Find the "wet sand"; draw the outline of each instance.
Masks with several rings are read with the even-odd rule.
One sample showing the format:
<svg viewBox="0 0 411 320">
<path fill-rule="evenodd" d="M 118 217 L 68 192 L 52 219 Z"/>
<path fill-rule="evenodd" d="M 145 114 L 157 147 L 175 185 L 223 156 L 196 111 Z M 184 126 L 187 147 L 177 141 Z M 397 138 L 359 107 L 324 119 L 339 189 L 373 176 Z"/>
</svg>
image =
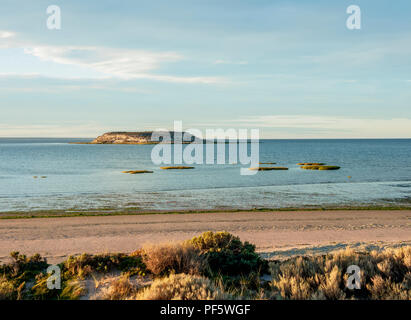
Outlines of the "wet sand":
<svg viewBox="0 0 411 320">
<path fill-rule="evenodd" d="M 162 214 L 144 215 L 44 218 L 0 220 L 0 261 L 7 262 L 10 251 L 19 251 L 27 255 L 39 253 L 48 258 L 49 262 L 60 262 L 70 255 L 83 253 L 124 252 L 132 252 L 147 243 L 161 243 L 188 239 L 205 231 L 228 231 L 256 245 L 258 251 L 271 258 L 282 258 L 297 254 L 311 254 L 328 252 L 348 245 L 354 247 L 366 246 L 372 248 L 411 244 L 411 210 L 359 210 L 335 211 L 287 211 L 259 212 Z"/>
</svg>

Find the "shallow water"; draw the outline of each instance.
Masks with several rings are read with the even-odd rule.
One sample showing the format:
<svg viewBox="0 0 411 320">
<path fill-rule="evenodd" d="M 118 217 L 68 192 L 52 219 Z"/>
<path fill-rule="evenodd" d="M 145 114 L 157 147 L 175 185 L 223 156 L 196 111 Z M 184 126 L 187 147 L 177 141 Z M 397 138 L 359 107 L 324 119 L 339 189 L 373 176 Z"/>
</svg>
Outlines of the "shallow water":
<svg viewBox="0 0 411 320">
<path fill-rule="evenodd" d="M 154 145 L 89 145 L 67 144 L 74 139 L 2 139 L 0 141 L 0 211 L 20 211 L 38 209 L 100 208 L 105 207 L 114 208 L 135 207 L 159 210 L 231 208 L 294 207 L 332 205 L 372 205 L 401 203 L 411 197 L 411 139 L 363 140 L 263 140 L 260 144 L 260 162 L 276 162 L 278 166 L 286 166 L 290 170 L 260 172 L 252 176 L 240 176 L 241 164 L 209 165 L 196 165 L 194 170 L 170 171 L 161 169 L 151 161 L 151 151 Z M 300 169 L 297 162 L 324 162 L 328 164 L 342 166 L 338 171 L 313 171 Z M 121 171 L 138 169 L 153 170 L 152 174 L 128 175 Z"/>
</svg>

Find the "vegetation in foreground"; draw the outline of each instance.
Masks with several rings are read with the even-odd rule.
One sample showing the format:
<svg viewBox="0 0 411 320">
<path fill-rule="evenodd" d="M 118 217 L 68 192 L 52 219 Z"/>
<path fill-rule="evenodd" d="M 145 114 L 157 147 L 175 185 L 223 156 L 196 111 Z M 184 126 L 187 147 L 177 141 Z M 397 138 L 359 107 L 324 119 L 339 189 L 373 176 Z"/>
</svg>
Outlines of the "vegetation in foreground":
<svg viewBox="0 0 411 320">
<path fill-rule="evenodd" d="M 0 265 L 0 300 L 45 299 L 147 299 L 151 300 L 164 299 L 202 300 L 209 299 L 394 299 L 411 299 L 411 246 L 381 251 L 359 252 L 348 249 L 320 256 L 297 257 L 282 261 L 265 261 L 255 251 L 255 246 L 227 232 L 208 232 L 181 243 L 147 246 L 130 254 L 109 254 L 93 255 L 85 254 L 74 257 L 70 257 L 59 265 L 61 272 L 61 289 L 47 289 L 48 275 L 46 271 L 49 265 L 46 260 L 37 254 L 30 257 L 15 252 L 11 253 L 12 263 Z M 361 270 L 361 290 L 352 290 L 345 287 L 349 276 L 346 272 L 349 265 L 358 265 Z"/>
</svg>

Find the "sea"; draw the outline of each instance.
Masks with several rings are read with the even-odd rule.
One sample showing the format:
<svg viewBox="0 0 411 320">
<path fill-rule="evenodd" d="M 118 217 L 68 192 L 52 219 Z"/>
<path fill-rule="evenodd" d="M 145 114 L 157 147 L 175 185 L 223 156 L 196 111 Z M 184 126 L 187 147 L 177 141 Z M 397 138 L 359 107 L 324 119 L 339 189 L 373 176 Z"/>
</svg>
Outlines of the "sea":
<svg viewBox="0 0 411 320">
<path fill-rule="evenodd" d="M 283 171 L 261 171 L 254 175 L 240 175 L 240 169 L 248 166 L 240 163 L 210 164 L 194 164 L 193 170 L 163 170 L 150 159 L 154 145 L 107 145 L 73 144 L 69 142 L 86 142 L 92 139 L 56 138 L 0 138 L 0 212 L 44 210 L 133 209 L 153 211 L 194 210 L 219 210 L 277 208 L 391 206 L 409 205 L 411 201 L 411 139 L 261 140 L 259 146 L 259 158 L 261 162 L 275 162 L 275 166 L 288 167 Z M 320 162 L 341 167 L 341 169 L 330 171 L 304 170 L 299 167 L 299 162 Z M 121 172 L 127 170 L 150 170 L 154 173 L 132 175 Z M 230 148 L 227 143 L 224 148 Z"/>
</svg>

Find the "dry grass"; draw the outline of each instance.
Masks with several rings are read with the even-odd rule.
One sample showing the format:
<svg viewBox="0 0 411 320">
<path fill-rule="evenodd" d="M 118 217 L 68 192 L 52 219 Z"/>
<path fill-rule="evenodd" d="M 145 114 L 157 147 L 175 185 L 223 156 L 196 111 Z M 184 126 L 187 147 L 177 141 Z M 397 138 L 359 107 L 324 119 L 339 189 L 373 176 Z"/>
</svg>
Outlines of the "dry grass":
<svg viewBox="0 0 411 320">
<path fill-rule="evenodd" d="M 136 295 L 141 286 L 137 280 L 132 281 L 128 275 L 120 275 L 122 276 L 112 277 L 106 278 L 102 280 L 95 280 L 95 293 L 89 298 L 92 300 L 124 300 Z"/>
<path fill-rule="evenodd" d="M 144 289 L 132 298 L 138 300 L 217 300 L 233 298 L 230 295 L 225 293 L 221 288 L 217 288 L 209 279 L 198 275 L 176 274 L 170 274 L 168 277 L 157 279 L 152 283 L 152 285 Z"/>
<path fill-rule="evenodd" d="M 72 279 L 68 281 L 67 281 L 65 286 L 62 291 L 59 298 L 65 300 L 76 300 L 87 293 L 87 291 L 83 283 L 78 279 Z"/>
<path fill-rule="evenodd" d="M 145 246 L 142 251 L 143 262 L 144 262 L 148 270 L 152 272 L 155 275 L 163 275 L 171 272 L 191 274 L 200 274 L 206 267 L 206 260 L 200 256 L 198 250 L 188 243 L 177 243 L 175 244 L 169 244 Z"/>
<path fill-rule="evenodd" d="M 365 299 L 411 299 L 411 246 L 402 248 L 386 250 L 381 252 L 373 251 L 369 253 L 357 252 L 349 248 L 326 256 L 308 257 L 298 257 L 282 262 L 275 262 L 270 265 L 273 279 L 271 283 L 272 298 L 277 299 L 346 299 L 350 298 Z M 361 290 L 350 290 L 345 286 L 349 275 L 345 272 L 350 265 L 356 265 L 360 267 L 361 273 Z"/>
<path fill-rule="evenodd" d="M 15 288 L 12 282 L 8 280 L 5 276 L 1 276 L 0 279 L 0 300 L 10 300 L 14 298 L 15 296 Z"/>
<path fill-rule="evenodd" d="M 268 299 L 327 300 L 356 299 L 371 299 L 375 300 L 394 299 L 406 300 L 411 298 L 411 246 L 377 252 L 357 252 L 350 248 L 322 256 L 302 257 L 297 257 L 284 261 L 275 261 L 270 264 L 272 279 L 267 285 L 260 281 L 258 276 L 250 274 L 249 278 L 221 277 L 213 280 L 198 274 L 176 274 L 169 271 L 179 269 L 169 267 L 175 263 L 172 255 L 187 256 L 181 253 L 182 244 L 172 246 L 158 246 L 155 250 L 150 249 L 151 255 L 146 257 L 147 261 L 155 257 L 157 274 L 164 274 L 166 277 L 155 277 L 151 285 L 141 289 L 142 285 L 132 284 L 127 277 L 120 277 L 111 282 L 101 299 L 130 299 L 159 300 L 180 299 L 184 300 L 233 299 Z M 346 271 L 349 265 L 358 265 L 361 270 L 361 290 L 349 290 L 346 286 L 348 275 Z M 180 269 L 193 270 L 191 262 L 180 264 Z M 161 259 L 158 257 L 166 254 L 168 256 Z"/>
</svg>

